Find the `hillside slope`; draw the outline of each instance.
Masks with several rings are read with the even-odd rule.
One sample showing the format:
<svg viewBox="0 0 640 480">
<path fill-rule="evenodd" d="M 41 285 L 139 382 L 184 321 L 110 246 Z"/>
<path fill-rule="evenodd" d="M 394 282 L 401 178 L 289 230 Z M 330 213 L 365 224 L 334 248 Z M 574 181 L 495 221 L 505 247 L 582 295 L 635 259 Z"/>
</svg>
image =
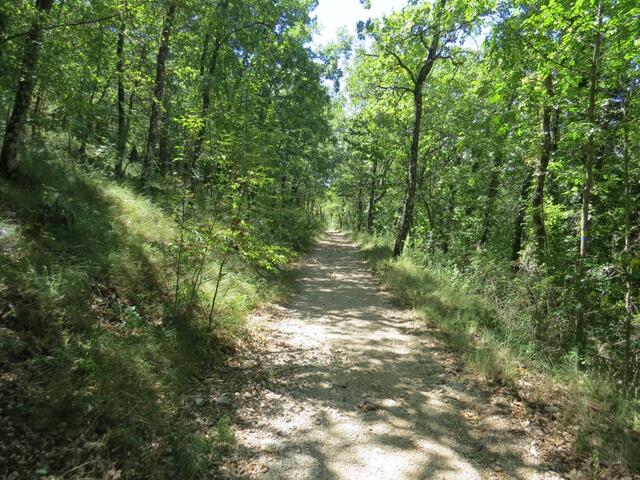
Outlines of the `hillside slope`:
<svg viewBox="0 0 640 480">
<path fill-rule="evenodd" d="M 203 249 L 194 239 L 190 244 L 171 214 L 159 207 L 163 199 L 144 196 L 132 188 L 50 162 L 16 181 L 0 183 L 0 438 L 0 476 L 13 479 L 57 475 L 108 477 L 119 472 L 129 478 L 188 478 L 204 474 L 203 468 L 219 453 L 218 438 L 203 438 L 193 426 L 190 395 L 201 377 L 220 366 L 242 331 L 244 315 L 255 305 L 278 294 L 287 270 L 272 263 L 271 273 L 261 269 L 240 250 Z M 291 250 L 275 259 L 281 264 L 293 255 Z M 229 228 L 222 222 L 210 225 L 215 231 Z M 210 305 L 215 289 L 218 293 L 214 308 Z M 182 270 L 180 280 L 176 278 L 178 264 Z"/>
</svg>

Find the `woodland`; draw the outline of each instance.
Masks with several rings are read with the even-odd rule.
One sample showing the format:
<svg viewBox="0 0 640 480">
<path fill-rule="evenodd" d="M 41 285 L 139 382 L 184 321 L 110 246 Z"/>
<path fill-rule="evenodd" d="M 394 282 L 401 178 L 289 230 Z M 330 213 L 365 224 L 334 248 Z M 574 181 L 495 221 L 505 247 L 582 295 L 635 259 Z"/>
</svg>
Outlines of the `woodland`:
<svg viewBox="0 0 640 480">
<path fill-rule="evenodd" d="M 286 301 L 295 289 L 296 261 L 329 226 L 349 233 L 398 302 L 437 323 L 470 370 L 524 397 L 523 378 L 536 371 L 537 402 L 559 398 L 565 424 L 577 425 L 571 452 L 586 459 L 594 479 L 611 464 L 629 476 L 640 467 L 640 207 L 640 7 L 636 0 L 408 0 L 403 9 L 357 24 L 357 33 L 321 47 L 313 46 L 315 0 L 2 0 L 0 10 L 0 477 L 12 478 L 206 478 L 232 447 L 233 416 L 220 414 L 211 436 L 203 435 L 186 399 L 211 370 L 221 369 L 248 336 L 245 318 L 256 305 Z"/>
</svg>

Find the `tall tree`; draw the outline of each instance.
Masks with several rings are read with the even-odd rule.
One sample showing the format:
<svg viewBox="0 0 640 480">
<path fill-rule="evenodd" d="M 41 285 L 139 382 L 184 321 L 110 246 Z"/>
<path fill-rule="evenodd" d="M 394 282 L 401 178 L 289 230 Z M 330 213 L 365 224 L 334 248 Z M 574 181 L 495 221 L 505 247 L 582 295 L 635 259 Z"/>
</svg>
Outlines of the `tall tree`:
<svg viewBox="0 0 640 480">
<path fill-rule="evenodd" d="M 117 61 L 117 114 L 118 120 L 117 124 L 116 145 L 116 160 L 114 170 L 115 177 L 119 179 L 123 177 L 123 165 L 126 152 L 127 136 L 126 94 L 124 85 L 125 79 L 125 51 L 126 25 L 125 14 L 121 9 L 116 49 Z"/>
<path fill-rule="evenodd" d="M 411 36 L 410 40 L 423 49 L 424 57 L 416 66 L 411 66 L 399 53 L 407 39 L 403 36 L 402 44 L 398 45 L 393 42 L 386 42 L 381 47 L 383 52 L 391 57 L 398 67 L 402 69 L 410 80 L 413 103 L 413 118 L 410 149 L 407 157 L 406 184 L 401 217 L 397 232 L 393 251 L 395 256 L 401 255 L 412 224 L 418 178 L 418 165 L 423 112 L 423 91 L 425 83 L 437 60 L 444 58 L 443 46 L 453 40 L 450 36 L 443 41 L 443 35 L 446 0 L 439 0 L 435 5 L 426 24 L 410 26 Z M 392 35 L 391 39 L 396 40 Z"/>
<path fill-rule="evenodd" d="M 578 279 L 579 285 L 578 289 L 580 305 L 576 317 L 575 333 L 580 363 L 584 361 L 586 342 L 586 326 L 589 307 L 589 294 L 585 279 L 586 261 L 589 254 L 589 249 L 591 241 L 591 221 L 590 217 L 593 183 L 593 170 L 596 160 L 595 132 L 597 128 L 596 121 L 596 105 L 600 79 L 600 67 L 602 51 L 602 43 L 603 1 L 598 0 L 596 10 L 595 29 L 593 33 L 592 53 L 588 76 L 588 98 L 585 118 L 589 129 L 584 147 L 583 165 L 584 169 L 584 185 L 582 191 L 582 200 L 580 216 L 580 234 L 578 264 Z"/>
<path fill-rule="evenodd" d="M 161 35 L 156 62 L 156 73 L 150 110 L 149 123 L 146 146 L 143 159 L 140 181 L 142 186 L 146 188 L 149 187 L 151 176 L 157 160 L 158 126 L 164 98 L 166 62 L 169 54 L 169 45 L 172 28 L 177 6 L 177 0 L 169 0 L 164 17 Z"/>
<path fill-rule="evenodd" d="M 36 10 L 34 19 L 25 40 L 19 79 L 13 108 L 6 126 L 0 158 L 0 176 L 9 176 L 15 167 L 18 148 L 22 138 L 36 80 L 36 71 L 43 41 L 43 28 L 44 22 L 53 5 L 53 0 L 36 0 L 35 4 Z"/>
<path fill-rule="evenodd" d="M 557 138 L 559 113 L 558 108 L 553 106 L 554 86 L 554 77 L 552 73 L 548 73 L 545 77 L 544 82 L 544 89 L 542 111 L 542 137 L 540 148 L 539 160 L 536 171 L 534 189 L 532 199 L 532 220 L 535 232 L 538 258 L 543 258 L 547 240 L 547 234 L 545 226 L 544 211 L 544 193 L 547 171 L 551 157 L 557 146 Z"/>
</svg>

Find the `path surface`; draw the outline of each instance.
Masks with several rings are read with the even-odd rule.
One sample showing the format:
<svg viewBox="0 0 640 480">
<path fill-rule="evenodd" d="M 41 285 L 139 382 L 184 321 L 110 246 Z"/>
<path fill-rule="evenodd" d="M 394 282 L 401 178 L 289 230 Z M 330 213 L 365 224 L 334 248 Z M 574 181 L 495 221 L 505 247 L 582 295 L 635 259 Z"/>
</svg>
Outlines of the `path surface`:
<svg viewBox="0 0 640 480">
<path fill-rule="evenodd" d="M 488 396 L 459 380 L 451 354 L 405 311 L 394 308 L 371 274 L 360 253 L 344 236 L 336 232 L 330 232 L 307 257 L 293 304 L 254 320 L 262 329 L 266 350 L 262 356 L 261 367 L 267 374 L 262 384 L 260 404 L 240 403 L 237 413 L 241 426 L 235 437 L 244 450 L 254 452 L 257 477 L 267 479 L 339 479 L 352 480 L 405 479 L 560 478 L 536 464 L 537 452 L 521 425 L 511 416 L 508 404 L 489 400 Z"/>
</svg>

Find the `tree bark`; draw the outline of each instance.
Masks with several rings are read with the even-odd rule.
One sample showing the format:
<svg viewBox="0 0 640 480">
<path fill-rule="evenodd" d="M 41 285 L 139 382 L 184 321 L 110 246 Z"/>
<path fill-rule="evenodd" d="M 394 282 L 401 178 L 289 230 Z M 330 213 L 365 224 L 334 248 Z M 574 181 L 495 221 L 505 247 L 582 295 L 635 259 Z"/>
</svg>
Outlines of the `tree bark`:
<svg viewBox="0 0 640 480">
<path fill-rule="evenodd" d="M 596 160 L 595 139 L 595 118 L 598 82 L 599 82 L 599 63 L 601 55 L 601 45 L 602 39 L 601 30 L 603 14 L 603 1 L 598 1 L 597 21 L 589 79 L 588 103 L 586 119 L 590 127 L 585 147 L 584 164 L 585 183 L 582 193 L 581 220 L 581 229 L 577 270 L 579 307 L 576 318 L 575 331 L 579 362 L 582 367 L 586 348 L 586 318 L 589 307 L 588 289 L 585 284 L 586 268 L 586 260 L 589 254 L 590 238 L 590 212 L 593 183 L 593 166 Z"/>
<path fill-rule="evenodd" d="M 124 49 L 126 33 L 126 24 L 123 13 L 121 13 L 121 20 L 116 49 L 117 61 L 117 108 L 118 122 L 116 144 L 116 161 L 114 169 L 114 177 L 120 180 L 123 176 L 123 166 L 126 153 L 127 133 L 126 98 L 126 94 L 124 85 L 125 65 L 125 58 Z"/>
<path fill-rule="evenodd" d="M 512 246 L 511 260 L 516 270 L 518 269 L 518 263 L 522 247 L 524 232 L 524 224 L 526 212 L 526 208 L 527 200 L 532 181 L 532 175 L 528 170 L 527 172 L 519 193 L 519 199 L 516 211 L 514 234 Z"/>
<path fill-rule="evenodd" d="M 417 186 L 417 166 L 419 150 L 420 132 L 422 117 L 422 90 L 424 82 L 420 82 L 415 85 L 413 94 L 414 100 L 414 115 L 411 147 L 407 165 L 407 172 L 406 187 L 401 220 L 397 235 L 395 240 L 393 252 L 394 256 L 400 256 L 403 251 L 405 242 L 412 224 L 416 190 Z"/>
<path fill-rule="evenodd" d="M 151 175 L 157 159 L 158 127 L 160 116 L 160 110 L 163 104 L 165 81 L 165 72 L 166 62 L 169 51 L 169 44 L 173 21 L 175 16 L 176 6 L 176 0 L 170 0 L 165 14 L 156 64 L 156 72 L 153 95 L 151 106 L 147 143 L 143 159 L 140 182 L 144 189 L 150 186 Z"/>
<path fill-rule="evenodd" d="M 539 162 L 536 174 L 535 185 L 532 200 L 532 221 L 536 237 L 536 243 L 538 259 L 543 260 L 547 241 L 547 235 L 544 216 L 544 191 L 548 165 L 555 147 L 556 140 L 555 136 L 552 132 L 556 131 L 552 121 L 557 117 L 554 113 L 554 109 L 551 102 L 554 93 L 553 86 L 553 77 L 550 72 L 544 79 L 546 97 L 543 102 L 542 115 L 542 138 Z"/>
<path fill-rule="evenodd" d="M 0 158 L 0 176 L 9 177 L 16 167 L 17 151 L 22 138 L 35 84 L 35 73 L 43 41 L 43 32 L 42 27 L 44 18 L 52 8 L 53 0 L 36 0 L 36 17 L 26 38 L 19 80 L 12 112 L 6 126 Z"/>
<path fill-rule="evenodd" d="M 413 214 L 418 177 L 417 167 L 419 152 L 422 115 L 423 88 L 426 80 L 439 56 L 440 42 L 441 35 L 440 30 L 440 17 L 446 4 L 446 0 L 441 0 L 434 14 L 433 23 L 434 31 L 430 44 L 427 49 L 427 55 L 418 73 L 413 79 L 413 92 L 414 114 L 412 140 L 407 165 L 407 175 L 405 196 L 403 203 L 401 220 L 394 244 L 393 255 L 397 257 L 401 255 L 413 221 Z M 406 66 L 402 65 L 406 71 Z"/>
</svg>

